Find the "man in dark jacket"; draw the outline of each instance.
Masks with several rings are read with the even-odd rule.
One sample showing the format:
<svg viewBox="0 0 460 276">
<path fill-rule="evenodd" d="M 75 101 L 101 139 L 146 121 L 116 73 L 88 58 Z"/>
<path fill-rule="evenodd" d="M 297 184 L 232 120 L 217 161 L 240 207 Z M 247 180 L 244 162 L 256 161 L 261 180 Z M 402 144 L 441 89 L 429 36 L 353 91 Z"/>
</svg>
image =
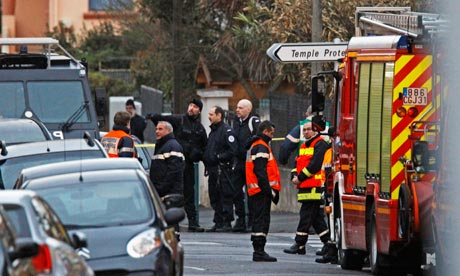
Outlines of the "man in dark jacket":
<svg viewBox="0 0 460 276">
<path fill-rule="evenodd" d="M 232 182 L 234 186 L 235 192 L 233 203 L 235 207 L 235 212 L 238 217 L 233 228 L 233 232 L 241 232 L 246 231 L 246 227 L 250 228 L 252 217 L 251 219 L 250 206 L 248 209 L 248 214 L 246 214 L 244 200 L 246 198 L 243 189 L 246 183 L 245 174 L 246 144 L 252 136 L 256 134 L 260 121 L 259 117 L 255 116 L 252 112 L 252 104 L 248 99 L 243 99 L 238 102 L 236 110 L 236 115 L 233 126 L 238 143 L 238 152 L 234 162 L 233 175 Z M 246 215 L 248 216 L 248 225 L 246 225 Z"/>
<path fill-rule="evenodd" d="M 213 220 L 215 224 L 212 228 L 207 231 L 212 232 L 226 232 L 232 230 L 231 223 L 232 220 L 233 206 L 232 202 L 234 193 L 231 181 L 232 163 L 234 157 L 237 149 L 237 143 L 233 131 L 230 126 L 223 122 L 224 115 L 224 111 L 220 106 L 215 106 L 210 109 L 208 116 L 211 123 L 211 131 L 209 135 L 208 142 L 203 159 L 208 177 L 209 195 L 211 205 L 215 213 Z"/>
<path fill-rule="evenodd" d="M 156 137 L 157 141 L 151 165 L 150 174 L 150 178 L 160 197 L 172 194 L 183 194 L 183 183 L 184 157 L 181 146 L 174 137 L 173 129 L 170 123 L 165 121 L 159 121 L 156 126 Z"/>
<path fill-rule="evenodd" d="M 167 121 L 174 127 L 174 134 L 178 142 L 181 144 L 185 158 L 185 166 L 183 178 L 184 188 L 184 205 L 189 224 L 188 226 L 188 230 L 194 232 L 201 232 L 205 231 L 200 226 L 197 219 L 197 211 L 195 205 L 195 175 L 194 164 L 202 160 L 204 151 L 207 143 L 207 135 L 205 130 L 199 119 L 204 104 L 198 99 L 193 99 L 190 102 L 186 113 L 179 116 L 164 116 L 157 114 L 148 114 L 147 118 L 152 120 L 155 125 L 160 121 Z"/>
<path fill-rule="evenodd" d="M 146 123 L 144 118 L 136 113 L 136 108 L 133 100 L 129 98 L 126 102 L 125 107 L 126 111 L 131 115 L 130 126 L 131 134 L 137 137 L 143 144 L 144 140 L 144 133 L 143 133 L 146 127 Z"/>
</svg>

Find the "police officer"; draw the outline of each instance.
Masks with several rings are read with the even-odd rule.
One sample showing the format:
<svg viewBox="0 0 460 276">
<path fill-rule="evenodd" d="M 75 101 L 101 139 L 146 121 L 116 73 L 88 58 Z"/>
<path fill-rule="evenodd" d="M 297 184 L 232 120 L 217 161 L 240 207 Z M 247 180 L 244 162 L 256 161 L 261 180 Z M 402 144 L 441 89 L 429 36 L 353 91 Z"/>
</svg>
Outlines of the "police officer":
<svg viewBox="0 0 460 276">
<path fill-rule="evenodd" d="M 232 166 L 232 162 L 237 150 L 237 144 L 234 133 L 230 126 L 223 122 L 224 116 L 224 111 L 220 106 L 215 106 L 210 109 L 208 116 L 211 123 L 210 127 L 211 131 L 208 138 L 208 142 L 203 159 L 208 177 L 210 203 L 215 213 L 213 220 L 215 224 L 212 228 L 207 231 L 212 232 L 226 232 L 232 230 L 231 224 L 233 209 L 232 201 L 234 193 L 231 181 Z"/>
<path fill-rule="evenodd" d="M 256 134 L 260 121 L 259 117 L 255 116 L 252 112 L 252 104 L 248 99 L 243 99 L 238 102 L 236 109 L 236 116 L 233 123 L 233 126 L 238 143 L 238 152 L 234 164 L 232 182 L 235 188 L 235 193 L 233 201 L 235 208 L 235 212 L 238 217 L 234 225 L 233 230 L 235 232 L 241 232 L 246 231 L 247 226 L 249 230 L 252 218 L 250 210 L 252 209 L 248 205 L 248 214 L 246 214 L 244 204 L 245 195 L 243 189 L 246 183 L 245 174 L 246 146 L 250 138 Z M 248 225 L 246 225 L 246 215 L 248 215 Z"/>
<path fill-rule="evenodd" d="M 207 135 L 205 130 L 199 119 L 203 106 L 201 99 L 192 99 L 189 103 L 186 114 L 178 116 L 163 116 L 159 114 L 149 114 L 145 117 L 152 120 L 155 125 L 160 121 L 167 121 L 174 127 L 174 134 L 178 142 L 181 144 L 185 158 L 185 166 L 183 178 L 184 188 L 184 205 L 188 220 L 188 230 L 192 232 L 203 232 L 204 230 L 199 224 L 197 218 L 197 211 L 195 205 L 195 176 L 194 163 L 202 160 L 204 151 L 207 143 Z"/>
<path fill-rule="evenodd" d="M 143 144 L 144 140 L 144 133 L 143 133 L 146 127 L 146 123 L 144 118 L 138 114 L 136 113 L 136 109 L 134 101 L 132 99 L 128 99 L 125 104 L 125 109 L 131 116 L 130 124 L 130 128 L 131 134 L 137 137 Z"/>
<path fill-rule="evenodd" d="M 267 254 L 264 249 L 269 231 L 270 219 L 270 210 L 272 200 L 276 205 L 279 200 L 279 192 L 281 188 L 279 169 L 269 144 L 274 135 L 274 125 L 268 121 L 263 121 L 259 126 L 257 133 L 248 143 L 249 147 L 246 163 L 246 183 L 248 190 L 249 199 L 251 203 L 253 217 L 251 239 L 254 251 L 253 254 L 253 261 L 270 262 L 276 262 L 277 259 Z"/>
<path fill-rule="evenodd" d="M 324 141 L 319 132 L 325 129 L 325 122 L 318 116 L 314 116 L 312 120 L 305 123 L 302 128 L 303 134 L 305 141 L 301 146 L 299 150 L 299 154 L 296 160 L 296 167 L 293 171 L 292 176 L 292 183 L 298 186 L 298 200 L 301 204 L 300 214 L 300 218 L 295 238 L 295 243 L 288 249 L 284 249 L 284 253 L 295 254 L 306 254 L 305 245 L 308 239 L 308 230 L 313 223 L 315 223 L 315 230 L 320 233 L 329 233 L 328 228 L 323 218 L 322 223 L 318 221 L 318 212 L 320 212 L 321 198 L 321 193 L 320 189 L 325 180 L 325 172 L 323 166 L 323 162 L 324 156 L 329 147 L 328 143 Z M 320 235 L 320 239 L 326 246 L 327 253 L 322 257 L 329 260 L 335 253 L 335 246 L 331 243 L 329 234 L 325 235 Z"/>
<path fill-rule="evenodd" d="M 101 142 L 102 145 L 105 149 L 109 156 L 109 157 L 114 158 L 122 157 L 135 158 L 137 155 L 135 149 L 134 139 L 130 135 L 130 119 L 131 117 L 129 113 L 124 111 L 118 111 L 114 116 L 114 124 L 112 130 L 102 137 Z"/>
</svg>

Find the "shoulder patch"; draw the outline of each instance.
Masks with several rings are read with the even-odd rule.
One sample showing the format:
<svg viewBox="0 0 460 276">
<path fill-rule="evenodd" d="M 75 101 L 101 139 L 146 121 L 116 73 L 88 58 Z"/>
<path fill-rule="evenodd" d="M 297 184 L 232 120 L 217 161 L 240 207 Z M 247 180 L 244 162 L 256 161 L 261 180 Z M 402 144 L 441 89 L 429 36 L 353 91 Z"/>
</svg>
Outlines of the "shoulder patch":
<svg viewBox="0 0 460 276">
<path fill-rule="evenodd" d="M 232 143 L 235 141 L 235 137 L 233 135 L 229 135 L 231 136 L 228 136 L 228 140 L 231 144 Z"/>
</svg>

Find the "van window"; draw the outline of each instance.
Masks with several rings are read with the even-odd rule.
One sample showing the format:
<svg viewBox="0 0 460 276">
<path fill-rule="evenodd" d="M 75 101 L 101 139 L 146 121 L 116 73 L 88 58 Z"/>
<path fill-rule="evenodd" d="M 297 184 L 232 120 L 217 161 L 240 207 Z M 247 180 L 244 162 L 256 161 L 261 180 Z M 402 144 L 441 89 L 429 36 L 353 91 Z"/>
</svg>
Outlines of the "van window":
<svg viewBox="0 0 460 276">
<path fill-rule="evenodd" d="M 25 102 L 23 84 L 22 82 L 0 82 L 0 91 L 1 95 L 0 100 L 0 118 L 20 118 L 25 110 Z"/>
<path fill-rule="evenodd" d="M 39 81 L 35 82 L 28 82 L 27 85 L 28 96 L 31 109 L 40 120 L 45 123 L 64 123 L 85 103 L 84 92 L 82 82 L 78 81 Z M 78 123 L 88 123 L 89 119 L 88 108 L 86 108 L 75 121 Z"/>
</svg>

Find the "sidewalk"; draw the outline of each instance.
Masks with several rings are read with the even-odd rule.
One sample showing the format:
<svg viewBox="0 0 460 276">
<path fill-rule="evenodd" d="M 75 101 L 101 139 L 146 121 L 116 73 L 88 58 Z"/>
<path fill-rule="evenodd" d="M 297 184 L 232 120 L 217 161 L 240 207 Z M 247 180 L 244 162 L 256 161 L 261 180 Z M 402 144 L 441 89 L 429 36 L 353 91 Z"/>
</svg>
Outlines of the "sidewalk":
<svg viewBox="0 0 460 276">
<path fill-rule="evenodd" d="M 295 233 L 299 218 L 298 213 L 283 212 L 275 211 L 271 211 L 270 233 Z M 200 206 L 199 215 L 199 220 L 200 226 L 206 229 L 210 228 L 214 225 L 213 220 L 214 211 L 210 208 L 207 208 Z M 187 219 L 184 219 L 180 224 L 181 231 L 187 231 L 188 223 Z"/>
</svg>

